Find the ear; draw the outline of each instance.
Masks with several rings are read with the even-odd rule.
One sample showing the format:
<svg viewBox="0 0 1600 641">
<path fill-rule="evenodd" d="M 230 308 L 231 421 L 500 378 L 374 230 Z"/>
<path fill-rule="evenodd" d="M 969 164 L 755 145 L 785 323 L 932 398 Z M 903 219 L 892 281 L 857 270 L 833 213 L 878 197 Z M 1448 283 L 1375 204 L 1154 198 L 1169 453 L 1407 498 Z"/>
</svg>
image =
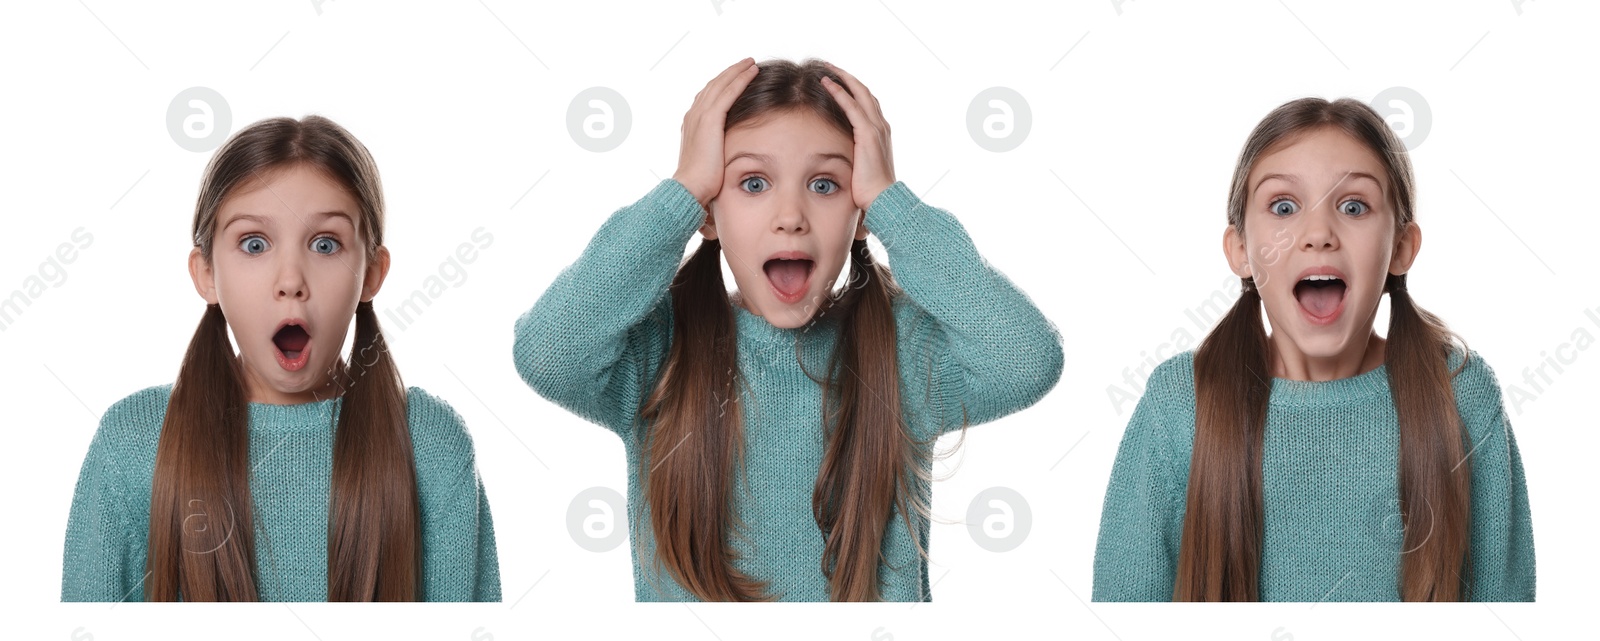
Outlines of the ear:
<svg viewBox="0 0 1600 641">
<path fill-rule="evenodd" d="M 714 240 L 718 237 L 713 214 L 708 211 L 705 217 L 705 221 L 699 231 L 707 240 Z"/>
<path fill-rule="evenodd" d="M 391 257 L 389 252 L 385 246 L 380 245 L 377 249 L 373 260 L 369 261 L 364 276 L 361 298 L 361 302 L 370 302 L 380 290 L 389 270 Z"/>
<path fill-rule="evenodd" d="M 1249 253 L 1245 245 L 1243 237 L 1234 226 L 1230 225 L 1226 227 L 1223 239 L 1223 249 L 1231 270 L 1241 278 L 1253 278 L 1253 272 L 1249 264 Z"/>
<path fill-rule="evenodd" d="M 1408 272 L 1420 250 L 1421 238 L 1420 226 L 1415 222 L 1411 222 L 1400 233 L 1390 263 L 1389 272 L 1394 275 L 1402 275 Z"/>
<path fill-rule="evenodd" d="M 200 247 L 192 248 L 188 263 L 189 271 L 197 292 L 209 305 L 219 304 L 216 290 L 213 266 L 203 256 Z"/>
<path fill-rule="evenodd" d="M 858 226 L 854 235 L 855 240 L 865 240 L 868 236 L 870 232 L 865 223 L 866 216 L 864 210 L 858 210 L 858 214 L 860 217 L 858 220 Z"/>
</svg>

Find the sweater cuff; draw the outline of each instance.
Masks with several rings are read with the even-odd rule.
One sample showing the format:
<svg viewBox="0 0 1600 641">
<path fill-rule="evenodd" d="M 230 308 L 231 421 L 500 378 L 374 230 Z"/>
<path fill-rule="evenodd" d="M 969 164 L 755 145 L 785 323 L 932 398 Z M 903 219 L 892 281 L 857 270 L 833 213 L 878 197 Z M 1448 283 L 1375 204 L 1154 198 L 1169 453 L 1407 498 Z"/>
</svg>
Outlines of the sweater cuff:
<svg viewBox="0 0 1600 641">
<path fill-rule="evenodd" d="M 642 203 L 666 216 L 665 220 L 672 221 L 675 225 L 673 229 L 675 237 L 687 239 L 704 224 L 706 211 L 687 188 L 673 178 L 666 178 L 643 197 Z"/>
<path fill-rule="evenodd" d="M 882 191 L 869 206 L 866 213 L 866 223 L 870 231 L 882 240 L 892 237 L 894 232 L 915 208 L 923 203 L 909 188 L 903 181 L 897 181 Z"/>
</svg>

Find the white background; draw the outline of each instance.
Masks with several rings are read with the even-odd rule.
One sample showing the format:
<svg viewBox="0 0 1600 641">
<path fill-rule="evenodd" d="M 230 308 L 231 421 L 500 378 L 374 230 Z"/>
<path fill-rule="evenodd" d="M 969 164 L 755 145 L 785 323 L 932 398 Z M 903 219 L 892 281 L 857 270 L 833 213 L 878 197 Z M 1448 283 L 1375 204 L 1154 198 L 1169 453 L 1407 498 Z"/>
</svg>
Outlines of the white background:
<svg viewBox="0 0 1600 641">
<path fill-rule="evenodd" d="M 0 449 L 6 550 L 0 594 L 16 638 L 270 637 L 283 639 L 605 637 L 917 639 L 1024 633 L 1073 638 L 1341 638 L 1362 634 L 1531 639 L 1570 629 L 1595 593 L 1592 530 L 1594 417 L 1600 350 L 1574 351 L 1574 332 L 1600 336 L 1600 292 L 1592 276 L 1595 212 L 1594 6 L 1583 3 L 1236 2 L 1225 8 L 1149 0 L 1075 3 L 761 2 L 542 3 L 196 2 L 151 6 L 91 0 L 7 5 L 0 26 L 5 141 L 0 184 L 7 205 L 0 242 L 0 298 L 39 276 L 51 285 L 0 331 L 0 385 L 8 444 Z M 1066 368 L 1058 387 L 1034 408 L 971 430 L 935 488 L 931 570 L 934 604 L 729 606 L 635 605 L 627 545 L 599 554 L 577 547 L 565 529 L 569 501 L 586 487 L 626 488 L 621 441 L 536 396 L 513 371 L 512 326 L 610 213 L 674 172 L 682 112 L 709 78 L 740 57 L 825 58 L 856 74 L 880 98 L 893 131 L 897 175 L 930 203 L 955 212 L 988 260 L 1025 290 L 1064 333 Z M 1219 606 L 1089 604 L 1093 550 L 1106 481 L 1132 402 L 1115 406 L 1107 392 L 1131 370 L 1171 355 L 1174 332 L 1203 335 L 1185 313 L 1235 285 L 1220 250 L 1228 178 L 1245 135 L 1274 106 L 1303 95 L 1366 99 L 1392 86 L 1414 88 L 1431 110 L 1429 134 L 1414 151 L 1425 240 L 1410 283 L 1418 303 L 1442 316 L 1494 367 L 1507 394 L 1524 392 L 1509 410 L 1526 468 L 1538 549 L 1538 604 L 1430 607 L 1323 604 Z M 346 126 L 375 153 L 387 190 L 393 271 L 376 301 L 405 380 L 446 398 L 469 423 L 496 521 L 505 603 L 437 606 L 239 605 L 196 607 L 58 604 L 63 536 L 74 482 L 100 413 L 127 393 L 171 381 L 203 308 L 185 269 L 194 199 L 208 153 L 183 150 L 166 130 L 168 104 L 194 85 L 222 94 L 235 130 L 264 117 L 321 113 Z M 996 485 L 1020 492 L 1033 523 L 1020 548 L 999 554 L 978 547 L 962 522 L 976 493 Z M 1011 152 L 987 152 L 967 133 L 967 109 L 978 92 L 999 85 L 1020 92 L 1033 112 L 1028 136 Z M 594 85 L 619 91 L 633 113 L 630 133 L 613 152 L 579 148 L 565 126 L 569 101 Z M 494 239 L 422 316 L 401 330 L 383 312 L 422 287 L 480 226 Z M 62 271 L 41 267 L 80 226 L 94 238 Z M 1523 377 L 1558 353 L 1571 361 L 1536 389 Z"/>
</svg>

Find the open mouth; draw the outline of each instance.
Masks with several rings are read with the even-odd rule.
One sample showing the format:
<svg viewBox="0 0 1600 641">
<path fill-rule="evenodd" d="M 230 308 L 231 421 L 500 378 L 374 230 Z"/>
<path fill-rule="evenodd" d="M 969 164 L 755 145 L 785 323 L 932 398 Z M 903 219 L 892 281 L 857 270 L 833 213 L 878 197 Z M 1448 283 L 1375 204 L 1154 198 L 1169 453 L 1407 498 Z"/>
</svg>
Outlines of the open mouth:
<svg viewBox="0 0 1600 641">
<path fill-rule="evenodd" d="M 289 371 L 297 371 L 303 368 L 309 360 L 310 336 L 307 330 L 296 321 L 288 321 L 275 333 L 272 340 L 275 347 L 277 360 L 281 367 Z"/>
<path fill-rule="evenodd" d="M 764 263 L 763 268 L 772 287 L 779 300 L 787 304 L 793 304 L 803 299 L 808 288 L 809 278 L 814 269 L 815 264 L 813 260 L 796 252 L 784 252 L 795 256 L 770 259 Z"/>
<path fill-rule="evenodd" d="M 1293 292 L 1304 314 L 1315 324 L 1328 324 L 1336 321 L 1342 312 L 1344 299 L 1348 290 L 1346 283 L 1342 278 L 1331 274 L 1315 274 L 1306 276 L 1295 284 Z"/>
</svg>

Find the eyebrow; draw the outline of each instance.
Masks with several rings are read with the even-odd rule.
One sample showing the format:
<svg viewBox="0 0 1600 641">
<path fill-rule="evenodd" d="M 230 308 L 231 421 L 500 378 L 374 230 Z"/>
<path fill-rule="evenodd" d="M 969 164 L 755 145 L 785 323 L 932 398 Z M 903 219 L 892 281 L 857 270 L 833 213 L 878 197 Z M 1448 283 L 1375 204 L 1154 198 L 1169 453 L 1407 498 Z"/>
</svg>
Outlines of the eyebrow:
<svg viewBox="0 0 1600 641">
<path fill-rule="evenodd" d="M 240 221 L 253 222 L 264 227 L 272 226 L 270 220 L 266 217 L 254 214 L 243 213 L 233 216 L 223 227 L 223 231 Z M 331 218 L 343 218 L 350 226 L 355 227 L 355 221 L 348 213 L 338 210 L 331 210 L 312 214 L 310 218 L 325 220 Z"/>
<path fill-rule="evenodd" d="M 1258 192 L 1262 184 L 1269 180 L 1276 179 L 1295 184 L 1299 183 L 1298 179 L 1295 175 L 1276 173 L 1263 176 L 1251 193 Z M 1381 189 L 1383 184 L 1374 175 L 1364 172 L 1350 171 L 1341 179 L 1341 183 L 1346 180 L 1355 179 L 1365 179 L 1371 181 Z"/>
<path fill-rule="evenodd" d="M 740 152 L 730 157 L 725 165 L 725 167 L 742 158 L 750 158 L 762 163 L 769 164 L 773 163 L 771 156 L 749 152 Z M 811 156 L 817 160 L 838 160 L 843 162 L 848 166 L 853 167 L 853 163 L 851 158 L 843 154 L 835 153 L 818 153 Z"/>
<path fill-rule="evenodd" d="M 834 153 L 825 153 L 823 154 L 814 154 L 814 158 L 817 158 L 821 160 L 835 159 L 841 161 L 847 165 L 853 167 L 853 163 L 852 159 L 842 154 Z"/>
</svg>

